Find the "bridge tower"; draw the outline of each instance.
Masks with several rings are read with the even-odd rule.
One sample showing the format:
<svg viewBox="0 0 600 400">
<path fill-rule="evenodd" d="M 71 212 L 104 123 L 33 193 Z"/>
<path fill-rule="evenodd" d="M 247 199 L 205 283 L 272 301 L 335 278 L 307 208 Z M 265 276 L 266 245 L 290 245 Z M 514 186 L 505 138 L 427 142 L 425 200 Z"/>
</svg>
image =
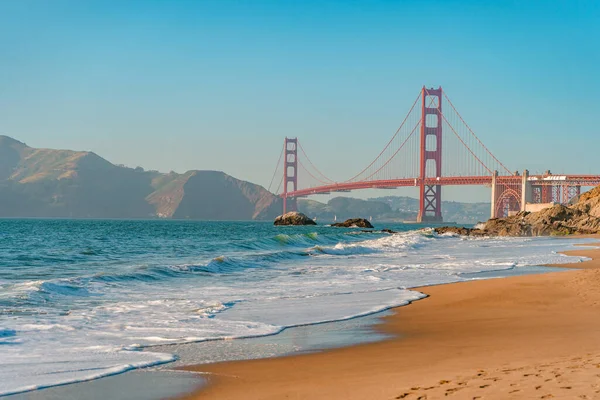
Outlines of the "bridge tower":
<svg viewBox="0 0 600 400">
<path fill-rule="evenodd" d="M 434 89 L 427 89 L 423 86 L 421 96 L 422 103 L 421 124 L 420 151 L 420 190 L 418 222 L 443 222 L 441 207 L 441 185 L 425 185 L 425 178 L 437 178 L 442 176 L 442 122 L 441 118 L 442 96 L 442 88 Z"/>
<path fill-rule="evenodd" d="M 297 153 L 298 147 L 297 138 L 289 138 L 285 137 L 284 150 L 285 154 L 284 161 L 284 176 L 283 199 L 283 212 L 284 214 L 291 211 L 297 211 L 297 203 L 296 198 L 288 198 L 287 193 L 291 191 L 296 191 L 298 188 L 298 164 Z"/>
</svg>

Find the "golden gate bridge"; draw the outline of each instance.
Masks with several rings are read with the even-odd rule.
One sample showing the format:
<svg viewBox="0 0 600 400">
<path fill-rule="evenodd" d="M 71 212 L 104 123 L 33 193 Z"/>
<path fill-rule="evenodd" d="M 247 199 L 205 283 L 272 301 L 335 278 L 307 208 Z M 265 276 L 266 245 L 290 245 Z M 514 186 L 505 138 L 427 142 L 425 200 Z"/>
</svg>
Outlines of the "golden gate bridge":
<svg viewBox="0 0 600 400">
<path fill-rule="evenodd" d="M 416 187 L 419 191 L 418 222 L 442 222 L 442 186 L 484 185 L 491 188 L 491 217 L 503 217 L 515 212 L 533 209 L 535 204 L 554 203 L 566 204 L 581 193 L 581 188 L 600 185 L 600 175 L 558 175 L 548 172 L 532 175 L 526 170 L 521 173 L 511 171 L 487 148 L 466 122 L 440 87 L 436 89 L 423 87 L 400 126 L 379 154 L 362 170 L 345 181 L 335 181 L 329 178 L 317 168 L 307 155 L 298 138 L 286 138 L 269 189 L 270 190 L 277 174 L 283 172 L 279 187 L 275 192 L 283 199 L 283 213 L 297 210 L 297 199 L 312 195 L 345 192 L 362 189 L 387 189 L 403 187 Z"/>
</svg>

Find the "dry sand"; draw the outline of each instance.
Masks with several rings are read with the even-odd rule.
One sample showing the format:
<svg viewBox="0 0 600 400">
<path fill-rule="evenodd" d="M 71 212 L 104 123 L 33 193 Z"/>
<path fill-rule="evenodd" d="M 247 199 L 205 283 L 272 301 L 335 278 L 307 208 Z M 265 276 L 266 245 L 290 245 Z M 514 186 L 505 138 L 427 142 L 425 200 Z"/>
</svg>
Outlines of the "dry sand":
<svg viewBox="0 0 600 400">
<path fill-rule="evenodd" d="M 600 399 L 600 250 L 581 249 L 570 253 L 596 259 L 575 266 L 583 269 L 544 274 L 459 283 L 420 289 L 431 297 L 397 309 L 392 316 L 386 317 L 380 329 L 400 336 L 387 341 L 316 353 L 278 358 L 203 365 L 187 369 L 208 373 L 209 387 L 185 399 L 422 399 Z"/>
</svg>

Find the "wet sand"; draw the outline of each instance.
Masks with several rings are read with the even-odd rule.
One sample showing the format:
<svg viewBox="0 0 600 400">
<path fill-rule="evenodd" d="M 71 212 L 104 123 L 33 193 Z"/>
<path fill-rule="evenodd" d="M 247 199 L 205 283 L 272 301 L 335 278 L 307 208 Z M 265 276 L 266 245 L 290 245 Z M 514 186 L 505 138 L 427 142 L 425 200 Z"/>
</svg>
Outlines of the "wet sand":
<svg viewBox="0 0 600 400">
<path fill-rule="evenodd" d="M 393 315 L 385 318 L 379 329 L 398 336 L 391 340 L 316 353 L 268 359 L 219 363 L 186 368 L 207 374 L 208 387 L 184 399 L 422 399 L 557 399 L 600 399 L 600 250 L 582 248 L 566 253 L 593 258 L 590 262 L 563 265 L 572 269 L 554 273 L 465 282 L 419 289 L 430 297 L 407 306 L 395 309 Z"/>
</svg>

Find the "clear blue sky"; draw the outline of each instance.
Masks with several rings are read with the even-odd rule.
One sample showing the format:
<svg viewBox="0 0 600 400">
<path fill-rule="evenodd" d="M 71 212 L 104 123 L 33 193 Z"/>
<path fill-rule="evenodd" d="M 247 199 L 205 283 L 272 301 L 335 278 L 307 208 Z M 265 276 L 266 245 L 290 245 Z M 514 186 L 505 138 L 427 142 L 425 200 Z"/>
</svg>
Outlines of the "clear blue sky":
<svg viewBox="0 0 600 400">
<path fill-rule="evenodd" d="M 422 85 L 442 85 L 466 120 L 493 152 L 512 169 L 538 171 L 599 173 L 600 126 L 597 119 L 600 88 L 600 1 L 534 1 L 227 1 L 0 0 L 0 132 L 37 147 L 91 150 L 116 163 L 161 170 L 215 169 L 267 186 L 285 136 L 299 136 L 314 162 L 335 179 L 345 179 L 365 162 L 348 154 L 363 154 L 365 161 L 378 153 L 400 123 Z"/>
</svg>

